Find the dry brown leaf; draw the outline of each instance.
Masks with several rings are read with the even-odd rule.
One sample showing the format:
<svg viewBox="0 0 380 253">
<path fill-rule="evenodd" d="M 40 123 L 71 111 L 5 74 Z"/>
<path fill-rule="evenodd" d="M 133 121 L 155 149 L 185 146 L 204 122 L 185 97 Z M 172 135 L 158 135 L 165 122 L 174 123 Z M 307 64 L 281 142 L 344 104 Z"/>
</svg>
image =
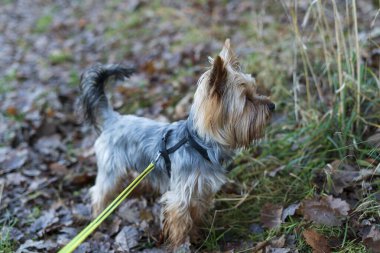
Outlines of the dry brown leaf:
<svg viewBox="0 0 380 253">
<path fill-rule="evenodd" d="M 380 230 L 376 225 L 372 225 L 368 232 L 364 234 L 362 238 L 363 240 L 363 242 L 367 248 L 371 250 L 371 252 L 376 253 L 380 253 Z"/>
<path fill-rule="evenodd" d="M 328 253 L 332 251 L 328 245 L 328 242 L 326 238 L 322 235 L 311 229 L 309 229 L 302 232 L 303 236 L 308 245 L 312 248 L 314 253 Z"/>
<path fill-rule="evenodd" d="M 314 221 L 315 223 L 322 224 L 330 226 L 340 226 L 342 222 L 342 219 L 346 217 L 350 208 L 347 202 L 338 198 L 334 198 L 331 196 L 324 196 L 322 197 L 315 197 L 312 199 L 302 201 L 301 206 L 301 211 L 303 214 L 305 219 Z"/>
<path fill-rule="evenodd" d="M 349 164 L 343 163 L 339 160 L 336 160 L 331 163 L 327 164 L 324 170 L 324 172 L 331 177 L 332 181 L 332 186 L 331 191 L 334 195 L 338 195 L 342 193 L 345 188 L 361 184 L 361 181 L 365 180 L 372 176 L 378 176 L 379 173 L 372 169 L 362 169 L 358 170 Z M 358 160 L 366 163 L 375 165 L 375 162 L 369 163 L 364 160 Z M 367 167 L 369 166 L 364 166 Z"/>
<path fill-rule="evenodd" d="M 267 203 L 268 204 L 265 204 L 261 211 L 261 221 L 263 225 L 263 227 L 270 228 L 275 228 L 279 227 L 282 221 L 281 219 L 283 208 L 284 207 L 280 205 Z"/>
<path fill-rule="evenodd" d="M 6 108 L 6 112 L 8 115 L 15 116 L 18 114 L 18 111 L 16 107 L 14 106 L 8 106 L 10 107 Z"/>
<path fill-rule="evenodd" d="M 285 235 L 281 235 L 280 237 L 274 238 L 270 241 L 270 245 L 274 248 L 283 248 L 285 245 Z"/>
<path fill-rule="evenodd" d="M 54 162 L 49 164 L 49 168 L 54 174 L 61 175 L 66 175 L 68 172 L 69 171 L 67 167 L 64 165 L 57 162 Z"/>
</svg>

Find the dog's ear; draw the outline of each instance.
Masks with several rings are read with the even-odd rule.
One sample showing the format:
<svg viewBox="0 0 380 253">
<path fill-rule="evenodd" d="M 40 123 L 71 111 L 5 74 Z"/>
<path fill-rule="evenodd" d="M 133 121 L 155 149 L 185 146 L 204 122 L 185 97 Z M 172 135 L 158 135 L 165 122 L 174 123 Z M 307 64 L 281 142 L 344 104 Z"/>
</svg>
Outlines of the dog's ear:
<svg viewBox="0 0 380 253">
<path fill-rule="evenodd" d="M 230 41 L 230 39 L 226 39 L 226 40 L 223 47 L 221 53 L 220 51 L 219 56 L 226 62 L 224 63 L 228 63 L 232 65 L 236 65 L 238 64 L 236 56 L 232 49 Z"/>
<path fill-rule="evenodd" d="M 212 64 L 212 68 L 210 72 L 209 84 L 210 90 L 210 94 L 215 94 L 219 96 L 220 97 L 223 95 L 227 81 L 227 71 L 225 63 L 223 59 L 218 55 L 213 61 Z"/>
</svg>

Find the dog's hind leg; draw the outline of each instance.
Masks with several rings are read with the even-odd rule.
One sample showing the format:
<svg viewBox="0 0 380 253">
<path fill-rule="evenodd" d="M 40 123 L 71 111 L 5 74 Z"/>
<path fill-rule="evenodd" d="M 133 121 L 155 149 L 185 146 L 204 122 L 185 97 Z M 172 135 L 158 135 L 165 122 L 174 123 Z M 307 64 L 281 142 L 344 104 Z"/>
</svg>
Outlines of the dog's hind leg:
<svg viewBox="0 0 380 253">
<path fill-rule="evenodd" d="M 101 135 L 95 144 L 95 150 L 97 158 L 98 172 L 95 185 L 90 189 L 90 191 L 92 202 L 93 215 L 98 215 L 106 206 L 109 203 L 114 199 L 121 190 L 123 183 L 126 179 L 126 174 L 125 161 L 118 149 L 107 143 Z"/>
</svg>

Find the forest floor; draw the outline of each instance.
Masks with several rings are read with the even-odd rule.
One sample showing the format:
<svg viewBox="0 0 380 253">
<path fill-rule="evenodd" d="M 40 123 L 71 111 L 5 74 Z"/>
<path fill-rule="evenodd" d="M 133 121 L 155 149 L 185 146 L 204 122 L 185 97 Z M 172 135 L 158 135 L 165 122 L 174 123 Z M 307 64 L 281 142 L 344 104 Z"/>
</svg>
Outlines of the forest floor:
<svg viewBox="0 0 380 253">
<path fill-rule="evenodd" d="M 379 3 L 375 1 L 288 1 L 215 1 L 133 0 L 129 1 L 3 0 L 0 6 L 0 252 L 55 252 L 66 244 L 91 221 L 89 191 L 96 177 L 96 165 L 93 147 L 96 134 L 90 127 L 83 125 L 75 114 L 79 80 L 85 68 L 95 63 L 122 63 L 136 67 L 139 72 L 129 80 L 109 87 L 113 105 L 116 110 L 162 121 L 172 121 L 186 118 L 198 78 L 209 67 L 208 56 L 216 56 L 221 49 L 225 39 L 230 38 L 244 70 L 255 75 L 260 92 L 271 95 L 276 104 L 276 112 L 261 144 L 237 153 L 233 163 L 229 165 L 228 182 L 216 197 L 214 209 L 209 212 L 209 222 L 202 227 L 203 242 L 190 246 L 193 252 L 380 252 L 380 30 Z M 127 199 L 75 252 L 166 252 L 160 238 L 160 213 L 159 196 L 142 187 L 135 195 Z"/>
</svg>

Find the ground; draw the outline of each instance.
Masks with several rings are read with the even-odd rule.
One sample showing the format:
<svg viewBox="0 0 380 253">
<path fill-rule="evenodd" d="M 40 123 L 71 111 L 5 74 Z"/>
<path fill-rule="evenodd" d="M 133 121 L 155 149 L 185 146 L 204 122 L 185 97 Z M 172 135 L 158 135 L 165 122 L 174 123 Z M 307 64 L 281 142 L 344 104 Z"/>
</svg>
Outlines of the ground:
<svg viewBox="0 0 380 253">
<path fill-rule="evenodd" d="M 202 227 L 203 237 L 200 243 L 191 246 L 191 250 L 201 252 L 380 252 L 380 80 L 380 32 L 379 1 L 334 0 L 330 1 L 212 1 L 136 0 L 130 1 L 4 0 L 0 5 L 0 252 L 55 252 L 65 245 L 91 221 L 88 190 L 94 183 L 96 169 L 93 145 L 96 135 L 92 128 L 82 124 L 75 113 L 79 79 L 85 68 L 97 62 L 133 65 L 139 72 L 128 81 L 110 85 L 109 91 L 114 108 L 123 113 L 132 113 L 162 121 L 171 121 L 186 118 L 198 77 L 210 66 L 206 57 L 217 55 L 226 38 L 230 38 L 244 70 L 254 75 L 261 93 L 269 95 L 276 104 L 276 111 L 262 141 L 248 149 L 238 152 L 233 162 L 227 165 L 229 181 L 217 195 L 214 209 L 209 212 L 209 222 Z M 147 188 L 140 188 L 116 210 L 75 252 L 166 252 L 160 237 L 160 213 L 159 196 Z"/>
</svg>

